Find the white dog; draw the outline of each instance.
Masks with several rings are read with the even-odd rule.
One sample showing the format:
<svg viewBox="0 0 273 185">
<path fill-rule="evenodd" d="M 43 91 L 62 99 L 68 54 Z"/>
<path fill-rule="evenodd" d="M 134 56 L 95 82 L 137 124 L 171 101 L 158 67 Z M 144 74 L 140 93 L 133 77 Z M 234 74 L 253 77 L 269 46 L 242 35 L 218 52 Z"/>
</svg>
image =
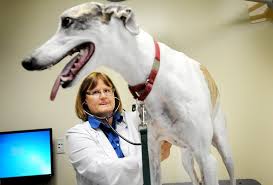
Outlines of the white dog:
<svg viewBox="0 0 273 185">
<path fill-rule="evenodd" d="M 216 84 L 205 67 L 182 53 L 174 50 L 162 43 L 158 43 L 159 47 L 157 51 L 152 37 L 138 27 L 135 21 L 133 12 L 130 8 L 116 4 L 104 5 L 97 3 L 86 3 L 67 10 L 62 14 L 58 30 L 54 36 L 39 48 L 34 51 L 32 55 L 24 60 L 22 64 L 27 70 L 40 70 L 48 68 L 62 60 L 66 56 L 79 52 L 65 67 L 57 79 L 51 93 L 51 99 L 54 99 L 60 84 L 64 88 L 70 86 L 99 66 L 103 65 L 113 69 L 122 75 L 130 85 L 145 83 L 153 66 L 155 55 L 160 53 L 160 66 L 154 82 L 152 90 L 145 100 L 145 104 L 153 121 L 148 125 L 149 135 L 149 148 L 151 175 L 152 185 L 160 185 L 160 141 L 167 140 L 177 146 L 181 147 L 183 164 L 194 185 L 201 183 L 207 185 L 218 185 L 216 160 L 210 152 L 211 143 L 215 146 L 221 155 L 231 180 L 230 184 L 235 185 L 233 165 L 230 148 L 228 142 L 224 116 L 219 104 L 219 96 Z M 198 177 L 194 169 L 194 158 L 200 169 L 201 178 Z"/>
</svg>

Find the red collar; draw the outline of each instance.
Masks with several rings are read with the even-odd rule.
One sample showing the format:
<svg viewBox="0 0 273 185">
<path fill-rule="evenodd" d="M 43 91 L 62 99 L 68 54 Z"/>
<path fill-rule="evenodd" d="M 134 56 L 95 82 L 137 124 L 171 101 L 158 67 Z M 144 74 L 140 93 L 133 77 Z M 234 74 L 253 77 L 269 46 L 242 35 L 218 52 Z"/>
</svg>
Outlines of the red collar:
<svg viewBox="0 0 273 185">
<path fill-rule="evenodd" d="M 160 51 L 159 44 L 155 41 L 154 40 L 155 48 L 155 59 L 150 73 L 148 78 L 147 79 L 145 83 L 143 83 L 132 86 L 129 85 L 129 89 L 131 93 L 134 97 L 136 99 L 141 100 L 139 101 L 144 101 L 145 99 L 149 94 L 152 89 L 152 87 L 159 69 L 160 63 Z"/>
</svg>

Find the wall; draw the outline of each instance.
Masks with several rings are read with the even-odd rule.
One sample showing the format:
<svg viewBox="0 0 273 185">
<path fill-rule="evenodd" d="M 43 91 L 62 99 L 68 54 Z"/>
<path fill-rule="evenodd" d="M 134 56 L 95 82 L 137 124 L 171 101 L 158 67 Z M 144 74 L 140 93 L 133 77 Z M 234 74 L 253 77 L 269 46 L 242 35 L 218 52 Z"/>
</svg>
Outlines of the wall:
<svg viewBox="0 0 273 185">
<path fill-rule="evenodd" d="M 136 13 L 136 18 L 141 27 L 159 40 L 178 50 L 182 51 L 193 58 L 206 65 L 218 83 L 221 95 L 222 105 L 227 117 L 230 140 L 236 167 L 237 178 L 252 178 L 258 180 L 264 185 L 269 185 L 273 180 L 271 173 L 273 169 L 273 146 L 271 142 L 273 138 L 273 87 L 272 83 L 273 71 L 273 54 L 272 50 L 273 36 L 273 25 L 269 22 L 249 25 L 246 6 L 243 1 L 231 0 L 167 0 L 131 0 L 125 3 L 130 5 Z M 28 72 L 21 67 L 21 60 L 28 54 L 55 33 L 58 22 L 58 17 L 65 9 L 85 1 L 61 0 L 56 1 L 52 0 L 43 1 L 39 0 L 0 0 L 0 21 L 1 25 L 0 36 L 1 41 L 0 46 L 1 57 L 0 70 L 1 101 L 0 112 L 1 118 L 0 131 L 52 127 L 54 131 L 54 140 L 64 137 L 66 130 L 79 122 L 74 113 L 74 102 L 77 91 L 78 85 L 66 90 L 61 89 L 55 101 L 49 101 L 49 94 L 55 78 L 66 62 L 63 62 L 50 70 L 38 72 Z M 163 177 L 163 182 L 173 182 L 188 181 L 188 178 L 180 164 L 180 153 L 178 148 L 172 147 L 171 157 L 162 163 Z M 60 155 L 54 154 L 56 175 L 49 184 L 56 185 L 72 185 L 76 184 L 74 173 L 66 155 Z M 107 69 L 99 68 L 109 73 L 122 91 L 122 98 L 125 103 L 125 108 L 129 110 L 133 100 L 127 89 L 126 83 L 119 74 Z M 226 179 L 227 175 L 222 163 L 219 161 L 219 173 L 220 179 Z M 219 155 L 214 151 L 219 160 Z"/>
</svg>

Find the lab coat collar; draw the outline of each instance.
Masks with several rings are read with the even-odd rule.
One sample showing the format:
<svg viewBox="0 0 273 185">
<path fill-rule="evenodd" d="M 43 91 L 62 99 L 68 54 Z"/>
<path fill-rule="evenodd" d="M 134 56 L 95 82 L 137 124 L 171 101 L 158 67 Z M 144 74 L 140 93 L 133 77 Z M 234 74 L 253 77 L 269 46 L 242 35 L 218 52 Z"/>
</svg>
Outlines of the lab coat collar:
<svg viewBox="0 0 273 185">
<path fill-rule="evenodd" d="M 90 123 L 91 122 L 93 122 L 93 121 L 90 117 L 90 122 L 89 122 L 89 118 L 88 117 L 88 122 L 89 128 L 91 128 L 96 132 L 94 132 L 96 136 L 98 142 L 108 156 L 109 157 L 114 159 L 118 159 L 118 158 L 111 144 L 101 129 L 99 128 L 100 120 L 95 120 L 95 123 L 97 123 L 97 129 L 92 127 L 93 123 L 91 125 Z M 128 115 L 130 115 L 132 114 L 127 114 L 124 112 L 120 113 L 122 114 L 117 114 L 117 121 L 120 115 L 121 116 L 123 121 L 122 121 L 116 125 L 117 127 L 116 129 L 119 134 L 120 132 L 120 134 L 128 139 L 132 140 L 132 139 L 136 137 L 132 135 L 134 130 L 132 127 L 129 131 L 128 129 L 128 125 L 129 126 L 127 122 L 131 122 L 132 120 L 131 116 L 129 116 L 130 118 L 131 119 L 127 119 Z M 132 153 L 135 153 L 135 146 L 133 145 L 128 144 L 128 143 L 121 139 L 120 142 L 122 150 L 125 156 L 126 156 Z M 131 127 L 134 123 L 130 123 Z"/>
<path fill-rule="evenodd" d="M 99 119 L 92 116 L 88 116 L 88 121 L 92 128 L 95 129 L 99 128 L 101 124 L 101 120 L 99 120 Z M 111 125 L 115 128 L 113 129 L 116 129 L 116 122 L 120 123 L 121 121 L 122 123 L 123 117 L 120 112 L 116 112 L 113 116 L 113 125 Z M 103 126 L 108 126 L 106 125 L 105 125 Z"/>
</svg>

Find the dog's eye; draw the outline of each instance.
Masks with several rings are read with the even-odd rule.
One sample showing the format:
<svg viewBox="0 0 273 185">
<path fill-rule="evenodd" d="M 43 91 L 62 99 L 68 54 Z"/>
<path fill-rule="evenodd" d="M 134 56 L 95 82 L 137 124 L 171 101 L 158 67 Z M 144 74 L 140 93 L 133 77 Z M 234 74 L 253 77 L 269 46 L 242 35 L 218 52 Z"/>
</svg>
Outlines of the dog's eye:
<svg viewBox="0 0 273 185">
<path fill-rule="evenodd" d="M 72 18 L 66 17 L 62 19 L 62 26 L 63 28 L 67 28 L 71 26 L 72 23 L 73 25 L 74 20 Z"/>
</svg>

